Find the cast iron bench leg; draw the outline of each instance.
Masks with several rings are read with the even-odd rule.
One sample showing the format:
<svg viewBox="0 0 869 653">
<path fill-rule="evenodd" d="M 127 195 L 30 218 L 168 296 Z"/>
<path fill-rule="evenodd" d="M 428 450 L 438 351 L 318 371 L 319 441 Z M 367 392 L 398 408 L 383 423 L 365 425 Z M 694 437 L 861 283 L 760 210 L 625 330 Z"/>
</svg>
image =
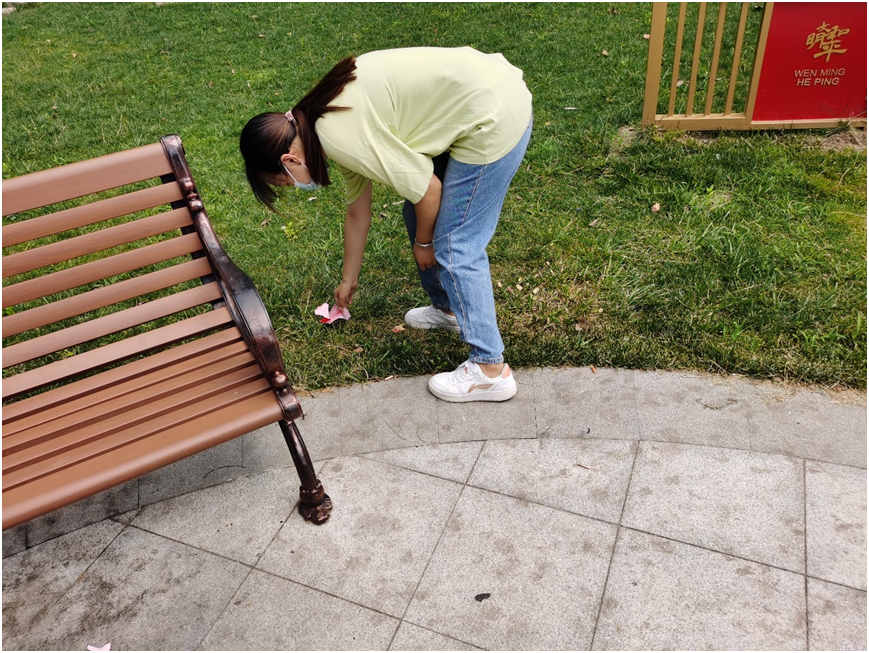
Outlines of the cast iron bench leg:
<svg viewBox="0 0 869 653">
<path fill-rule="evenodd" d="M 283 419 L 279 424 L 291 454 L 301 482 L 299 511 L 305 520 L 318 524 L 325 522 L 329 517 L 332 509 L 332 503 L 316 476 L 309 454 L 295 423 Z"/>
</svg>

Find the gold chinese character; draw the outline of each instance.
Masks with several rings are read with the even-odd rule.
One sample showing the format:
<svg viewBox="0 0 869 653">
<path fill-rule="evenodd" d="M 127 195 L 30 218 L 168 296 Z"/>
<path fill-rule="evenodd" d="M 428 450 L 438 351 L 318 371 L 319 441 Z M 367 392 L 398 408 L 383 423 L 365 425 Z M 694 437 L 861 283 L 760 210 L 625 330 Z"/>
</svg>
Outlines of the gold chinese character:
<svg viewBox="0 0 869 653">
<path fill-rule="evenodd" d="M 814 54 L 814 58 L 825 56 L 828 64 L 832 54 L 843 54 L 848 50 L 840 47 L 841 41 L 838 37 L 849 33 L 851 29 L 840 29 L 838 25 L 830 26 L 824 22 L 817 28 L 816 32 L 808 35 L 806 42 L 807 49 L 811 49 L 817 45 L 820 51 Z"/>
</svg>

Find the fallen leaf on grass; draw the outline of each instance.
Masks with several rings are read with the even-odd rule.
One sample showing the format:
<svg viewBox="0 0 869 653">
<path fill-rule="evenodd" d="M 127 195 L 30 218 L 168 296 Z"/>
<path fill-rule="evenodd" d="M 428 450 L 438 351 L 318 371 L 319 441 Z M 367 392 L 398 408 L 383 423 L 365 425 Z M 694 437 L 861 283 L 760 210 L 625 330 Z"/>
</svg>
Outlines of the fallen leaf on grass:
<svg viewBox="0 0 869 653">
<path fill-rule="evenodd" d="M 405 329 L 404 325 L 400 324 L 395 326 L 390 330 L 394 333 L 399 333 L 404 331 Z"/>
<path fill-rule="evenodd" d="M 588 227 L 593 227 L 598 224 L 599 220 L 599 218 L 598 218 L 589 223 Z"/>
<path fill-rule="evenodd" d="M 603 56 L 609 56 L 609 52 L 605 50 L 603 50 L 602 53 Z"/>
<path fill-rule="evenodd" d="M 362 353 L 364 352 L 364 348 L 360 346 L 354 349 L 353 352 L 359 354 L 357 353 Z"/>
<path fill-rule="evenodd" d="M 662 206 L 658 203 L 656 203 L 652 205 L 651 210 L 652 212 L 656 213 L 660 211 L 661 207 Z"/>
</svg>

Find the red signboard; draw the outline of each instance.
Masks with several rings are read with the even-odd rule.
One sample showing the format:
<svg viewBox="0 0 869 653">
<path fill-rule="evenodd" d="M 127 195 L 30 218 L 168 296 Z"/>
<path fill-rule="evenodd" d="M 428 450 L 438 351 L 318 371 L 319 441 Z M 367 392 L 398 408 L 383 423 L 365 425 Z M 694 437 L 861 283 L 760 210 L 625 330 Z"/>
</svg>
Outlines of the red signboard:
<svg viewBox="0 0 869 653">
<path fill-rule="evenodd" d="M 866 118 L 867 109 L 867 5 L 863 2 L 817 2 L 811 3 L 775 2 L 763 60 L 753 117 L 753 121 Z"/>
</svg>

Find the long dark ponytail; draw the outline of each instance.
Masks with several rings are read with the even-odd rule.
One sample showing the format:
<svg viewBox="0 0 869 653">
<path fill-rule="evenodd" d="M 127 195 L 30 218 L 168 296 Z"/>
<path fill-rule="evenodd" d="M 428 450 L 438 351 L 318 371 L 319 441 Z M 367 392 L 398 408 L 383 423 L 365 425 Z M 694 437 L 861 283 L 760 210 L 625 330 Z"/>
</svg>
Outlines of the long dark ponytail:
<svg viewBox="0 0 869 653">
<path fill-rule="evenodd" d="M 297 134 L 300 136 L 305 153 L 306 164 L 313 180 L 323 186 L 330 185 L 326 160 L 314 127 L 317 120 L 327 112 L 350 109 L 349 107 L 328 106 L 341 92 L 347 83 L 356 79 L 354 72 L 356 66 L 354 57 L 348 57 L 339 62 L 321 81 L 302 98 L 292 110 L 293 122 L 284 113 L 272 112 L 260 114 L 248 121 L 240 136 L 240 149 L 245 162 L 247 179 L 257 199 L 274 212 L 273 203 L 277 196 L 275 189 L 262 179 L 262 174 L 279 174 L 283 172 L 280 157 L 288 151 Z"/>
</svg>

